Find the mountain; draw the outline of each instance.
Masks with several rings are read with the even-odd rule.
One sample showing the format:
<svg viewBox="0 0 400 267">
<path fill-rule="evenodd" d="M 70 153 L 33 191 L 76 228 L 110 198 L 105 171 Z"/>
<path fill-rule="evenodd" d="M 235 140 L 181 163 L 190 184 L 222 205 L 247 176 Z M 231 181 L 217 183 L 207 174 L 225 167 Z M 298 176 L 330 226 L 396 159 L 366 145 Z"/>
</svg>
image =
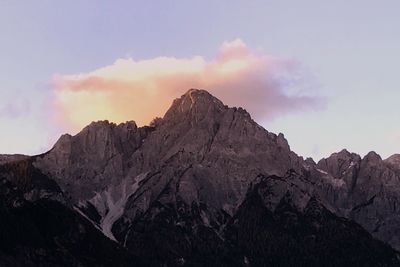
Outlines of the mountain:
<svg viewBox="0 0 400 267">
<path fill-rule="evenodd" d="M 229 108 L 205 91 L 191 90 L 183 96 L 175 101 L 157 126 L 139 128 L 133 123 L 115 125 L 106 121 L 91 124 L 75 137 L 63 136 L 56 144 L 52 150 L 36 160 L 35 165 L 50 177 L 54 177 L 63 190 L 71 195 L 73 203 L 84 209 L 88 206 L 94 206 L 102 217 L 107 217 L 100 225 L 111 237 L 110 228 L 111 224 L 122 215 L 123 207 L 126 206 L 122 219 L 128 221 L 134 219 L 135 215 L 145 212 L 168 185 L 173 183 L 177 186 L 168 197 L 183 199 L 185 203 L 204 203 L 217 212 L 224 212 L 232 215 L 236 206 L 241 203 L 251 180 L 261 173 L 282 175 L 290 168 L 300 169 L 300 159 L 290 150 L 287 142 L 282 135 L 276 135 L 268 132 L 254 122 L 246 111 L 240 108 Z M 126 238 L 120 232 L 120 241 Z M 120 225 L 120 229 L 129 227 Z"/>
<path fill-rule="evenodd" d="M 382 243 L 371 239 L 369 234 L 357 224 L 349 220 L 338 217 L 324 207 L 316 197 L 308 195 L 305 202 L 296 198 L 297 192 L 305 189 L 295 187 L 295 181 L 302 178 L 291 171 L 284 177 L 271 176 L 262 178 L 260 183 L 251 188 L 245 200 L 240 206 L 232 221 L 228 224 L 229 238 L 234 245 L 238 255 L 244 252 L 250 266 L 395 266 L 399 264 L 398 259 Z M 283 193 L 277 187 L 290 189 L 277 198 L 277 193 Z M 271 207 L 270 203 L 271 198 L 280 199 Z"/>
<path fill-rule="evenodd" d="M 1 218 L 0 227 L 0 266 L 116 266 L 127 266 L 131 264 L 143 264 L 140 260 L 129 253 L 123 248 L 107 238 L 98 231 L 86 220 L 76 212 L 59 202 L 48 199 L 42 199 L 32 202 L 26 201 L 21 193 L 9 182 L 2 178 L 0 188 L 0 214 Z"/>
<path fill-rule="evenodd" d="M 363 158 L 356 154 L 344 150 L 319 161 L 317 167 L 332 179 L 336 180 L 342 186 L 334 187 L 330 192 L 324 191 L 325 195 L 329 196 L 329 203 L 337 208 L 338 213 L 351 219 L 357 222 L 361 225 L 376 237 L 388 243 L 397 249 L 400 249 L 400 211 L 399 207 L 400 195 L 400 166 L 399 155 L 394 155 L 385 160 L 374 152 L 370 152 Z"/>
<path fill-rule="evenodd" d="M 18 216 L 7 224 L 10 233 L 16 229 L 39 228 L 51 224 L 52 234 L 47 235 L 42 229 L 38 234 L 14 240 L 15 246 L 7 251 L 6 242 L 2 241 L 0 258 L 9 263 L 19 258 L 32 266 L 109 266 L 113 262 L 118 266 L 281 266 L 337 266 L 341 265 L 370 266 L 400 266 L 399 253 L 383 242 L 397 245 L 387 235 L 375 233 L 369 226 L 376 210 L 365 211 L 371 194 L 379 183 L 367 175 L 387 175 L 386 167 L 396 173 L 396 159 L 382 161 L 379 156 L 372 154 L 361 160 L 358 155 L 343 151 L 317 163 L 310 159 L 305 160 L 292 152 L 283 134 L 276 135 L 259 126 L 244 109 L 228 107 L 204 90 L 191 89 L 181 97 L 175 100 L 163 118 L 156 119 L 150 126 L 138 127 L 133 121 L 117 125 L 106 121 L 92 123 L 75 136 L 63 135 L 49 152 L 43 154 L 0 163 L 0 177 L 8 186 L 5 191 L 15 190 L 22 202 L 30 208 L 22 209 L 7 197 L 0 203 L 8 213 L 3 216 L 13 218 L 9 213 L 22 213 L 29 226 L 18 226 L 23 221 Z M 382 185 L 382 199 L 389 201 L 393 196 L 387 193 L 396 178 L 389 175 Z M 381 209 L 383 219 L 397 213 L 388 202 L 379 203 L 373 209 Z M 37 249 L 48 255 L 57 255 L 50 259 L 45 257 L 37 260 Z M 396 225 L 386 226 L 389 220 L 380 229 L 395 229 Z M 86 252 L 80 247 L 91 247 Z M 370 191 L 364 189 L 371 186 Z"/>
</svg>

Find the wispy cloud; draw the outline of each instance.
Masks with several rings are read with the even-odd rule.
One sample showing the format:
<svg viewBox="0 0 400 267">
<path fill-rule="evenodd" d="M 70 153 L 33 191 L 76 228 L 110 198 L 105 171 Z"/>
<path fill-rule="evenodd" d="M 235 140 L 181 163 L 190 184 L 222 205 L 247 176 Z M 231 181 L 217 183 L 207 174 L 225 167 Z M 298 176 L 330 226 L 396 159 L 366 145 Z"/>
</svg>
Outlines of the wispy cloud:
<svg viewBox="0 0 400 267">
<path fill-rule="evenodd" d="M 145 60 L 136 60 L 129 58 L 116 60 L 112 65 L 97 69 L 91 72 L 71 75 L 56 75 L 51 83 L 54 90 L 56 112 L 58 120 L 65 124 L 70 131 L 76 131 L 94 120 L 108 119 L 115 122 L 122 122 L 128 120 L 134 120 L 140 125 L 146 124 L 154 117 L 163 115 L 173 100 L 190 88 L 201 88 L 206 89 L 230 106 L 241 106 L 245 108 L 257 119 L 270 119 L 285 113 L 318 107 L 321 99 L 307 95 L 308 91 L 304 89 L 304 79 L 301 78 L 302 66 L 296 61 L 277 58 L 251 51 L 243 41 L 237 39 L 231 42 L 223 43 L 214 59 L 208 60 L 200 56 L 189 58 L 161 57 Z"/>
</svg>

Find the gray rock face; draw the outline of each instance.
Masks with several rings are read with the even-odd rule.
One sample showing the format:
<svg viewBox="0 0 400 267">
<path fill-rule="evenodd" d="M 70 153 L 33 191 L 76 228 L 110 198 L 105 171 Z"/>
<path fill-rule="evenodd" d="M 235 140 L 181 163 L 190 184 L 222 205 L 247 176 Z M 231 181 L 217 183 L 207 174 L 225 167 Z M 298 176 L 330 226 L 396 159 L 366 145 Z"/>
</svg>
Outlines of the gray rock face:
<svg viewBox="0 0 400 267">
<path fill-rule="evenodd" d="M 384 161 L 390 168 L 397 172 L 400 172 L 400 154 L 395 154 L 386 159 Z"/>
<path fill-rule="evenodd" d="M 105 121 L 93 122 L 74 137 L 67 134 L 61 137 L 50 151 L 42 156 L 38 157 L 34 165 L 50 176 L 55 178 L 65 192 L 71 196 L 74 203 L 92 198 L 99 192 L 106 190 L 111 185 L 118 185 L 124 178 L 127 170 L 130 168 L 128 160 L 134 151 L 141 146 L 143 141 L 151 130 L 150 127 L 138 128 L 134 122 L 129 122 L 118 125 Z"/>
<path fill-rule="evenodd" d="M 349 184 L 353 184 L 353 170 L 357 169 L 357 166 L 359 166 L 361 161 L 361 157 L 357 154 L 351 153 L 344 149 L 338 153 L 334 153 L 327 159 L 323 159 L 318 162 L 317 166 L 318 168 L 327 172 L 334 176 L 335 178 L 339 178 L 345 180 Z"/>
<path fill-rule="evenodd" d="M 230 108 L 204 90 L 192 89 L 174 102 L 163 118 L 153 127 L 144 127 L 138 128 L 134 122 L 118 125 L 104 121 L 91 124 L 75 136 L 65 135 L 61 137 L 52 150 L 37 159 L 34 165 L 47 175 L 55 178 L 65 194 L 71 196 L 73 204 L 83 208 L 89 204 L 94 206 L 102 217 L 100 224 L 109 237 L 112 224 L 123 214 L 122 219 L 128 222 L 133 220 L 137 214 L 143 214 L 156 200 L 165 203 L 173 203 L 179 198 L 189 205 L 193 203 L 203 203 L 216 210 L 232 214 L 243 199 L 250 183 L 258 174 L 273 175 L 283 175 L 289 168 L 301 172 L 302 159 L 290 150 L 288 143 L 282 134 L 276 135 L 267 131 L 252 120 L 249 114 L 243 108 Z M 164 194 L 166 189 L 170 190 L 168 194 Z"/>
<path fill-rule="evenodd" d="M 380 156 L 374 152 L 368 153 L 363 159 L 358 155 L 345 151 L 332 154 L 329 158 L 323 159 L 318 163 L 317 167 L 326 172 L 335 179 L 343 182 L 343 186 L 324 193 L 331 205 L 335 206 L 341 214 L 345 215 L 359 223 L 376 237 L 390 244 L 395 248 L 400 249 L 400 211 L 399 207 L 400 195 L 400 190 L 399 155 L 394 155 L 383 161 Z M 340 198 L 331 197 L 338 194 Z"/>
<path fill-rule="evenodd" d="M 145 140 L 140 150 L 135 151 L 132 157 L 134 166 L 130 173 L 138 174 L 149 172 L 157 173 L 160 169 L 172 169 L 180 174 L 171 173 L 162 171 L 144 183 L 141 191 L 136 192 L 147 199 L 153 199 L 161 193 L 153 190 L 160 184 L 176 183 L 179 196 L 189 203 L 194 202 L 204 202 L 221 209 L 225 204 L 227 211 L 231 207 L 235 207 L 242 199 L 251 181 L 248 177 L 254 177 L 260 173 L 276 174 L 281 175 L 291 168 L 299 170 L 301 165 L 300 160 L 290 149 L 287 142 L 282 134 L 278 136 L 267 131 L 254 122 L 246 111 L 240 108 L 229 108 L 207 92 L 202 90 L 191 90 L 179 99 L 175 100 L 172 106 L 167 112 L 161 124 Z M 152 195 L 143 195 L 142 191 L 147 191 L 147 187 L 152 188 Z"/>
</svg>

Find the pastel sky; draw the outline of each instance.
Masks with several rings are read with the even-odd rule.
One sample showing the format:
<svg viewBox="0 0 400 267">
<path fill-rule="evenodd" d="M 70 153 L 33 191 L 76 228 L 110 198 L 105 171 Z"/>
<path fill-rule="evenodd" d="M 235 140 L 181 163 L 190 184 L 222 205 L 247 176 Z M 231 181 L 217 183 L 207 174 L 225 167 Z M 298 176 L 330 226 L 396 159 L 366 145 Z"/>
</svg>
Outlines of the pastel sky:
<svg viewBox="0 0 400 267">
<path fill-rule="evenodd" d="M 162 116 L 172 100 L 194 86 L 208 90 L 230 106 L 242 106 L 250 112 L 257 122 L 270 131 L 284 133 L 294 151 L 305 157 L 311 156 L 317 160 L 343 148 L 362 154 L 374 150 L 384 157 L 400 152 L 400 85 L 399 77 L 400 47 L 400 2 L 387 0 L 377 1 L 319 1 L 315 0 L 293 1 L 224 1 L 98 1 L 93 0 L 45 1 L 22 1 L 2 0 L 0 6 L 0 154 L 13 153 L 37 154 L 47 151 L 63 132 L 75 133 L 92 120 L 107 119 L 117 122 L 135 120 L 142 126 L 155 116 Z"/>
</svg>

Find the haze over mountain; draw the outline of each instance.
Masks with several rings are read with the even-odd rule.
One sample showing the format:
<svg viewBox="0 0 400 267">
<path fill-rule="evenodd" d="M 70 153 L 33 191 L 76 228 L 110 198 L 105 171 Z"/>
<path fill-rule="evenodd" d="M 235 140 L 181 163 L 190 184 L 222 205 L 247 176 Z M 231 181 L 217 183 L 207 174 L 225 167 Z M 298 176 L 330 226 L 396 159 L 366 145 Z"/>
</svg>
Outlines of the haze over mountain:
<svg viewBox="0 0 400 267">
<path fill-rule="evenodd" d="M 271 266 L 399 266 L 399 208 L 400 167 L 398 154 L 384 161 L 373 151 L 363 158 L 358 155 L 344 150 L 316 163 L 311 159 L 304 160 L 291 150 L 284 135 L 269 132 L 257 124 L 243 108 L 229 108 L 205 90 L 192 89 L 173 102 L 163 118 L 156 119 L 149 126 L 139 127 L 132 121 L 116 125 L 107 121 L 93 122 L 76 135 L 63 135 L 49 152 L 32 157 L 16 156 L 2 156 L 0 162 L 0 209 L 2 221 L 0 227 L 0 261 L 2 266 Z"/>
</svg>

